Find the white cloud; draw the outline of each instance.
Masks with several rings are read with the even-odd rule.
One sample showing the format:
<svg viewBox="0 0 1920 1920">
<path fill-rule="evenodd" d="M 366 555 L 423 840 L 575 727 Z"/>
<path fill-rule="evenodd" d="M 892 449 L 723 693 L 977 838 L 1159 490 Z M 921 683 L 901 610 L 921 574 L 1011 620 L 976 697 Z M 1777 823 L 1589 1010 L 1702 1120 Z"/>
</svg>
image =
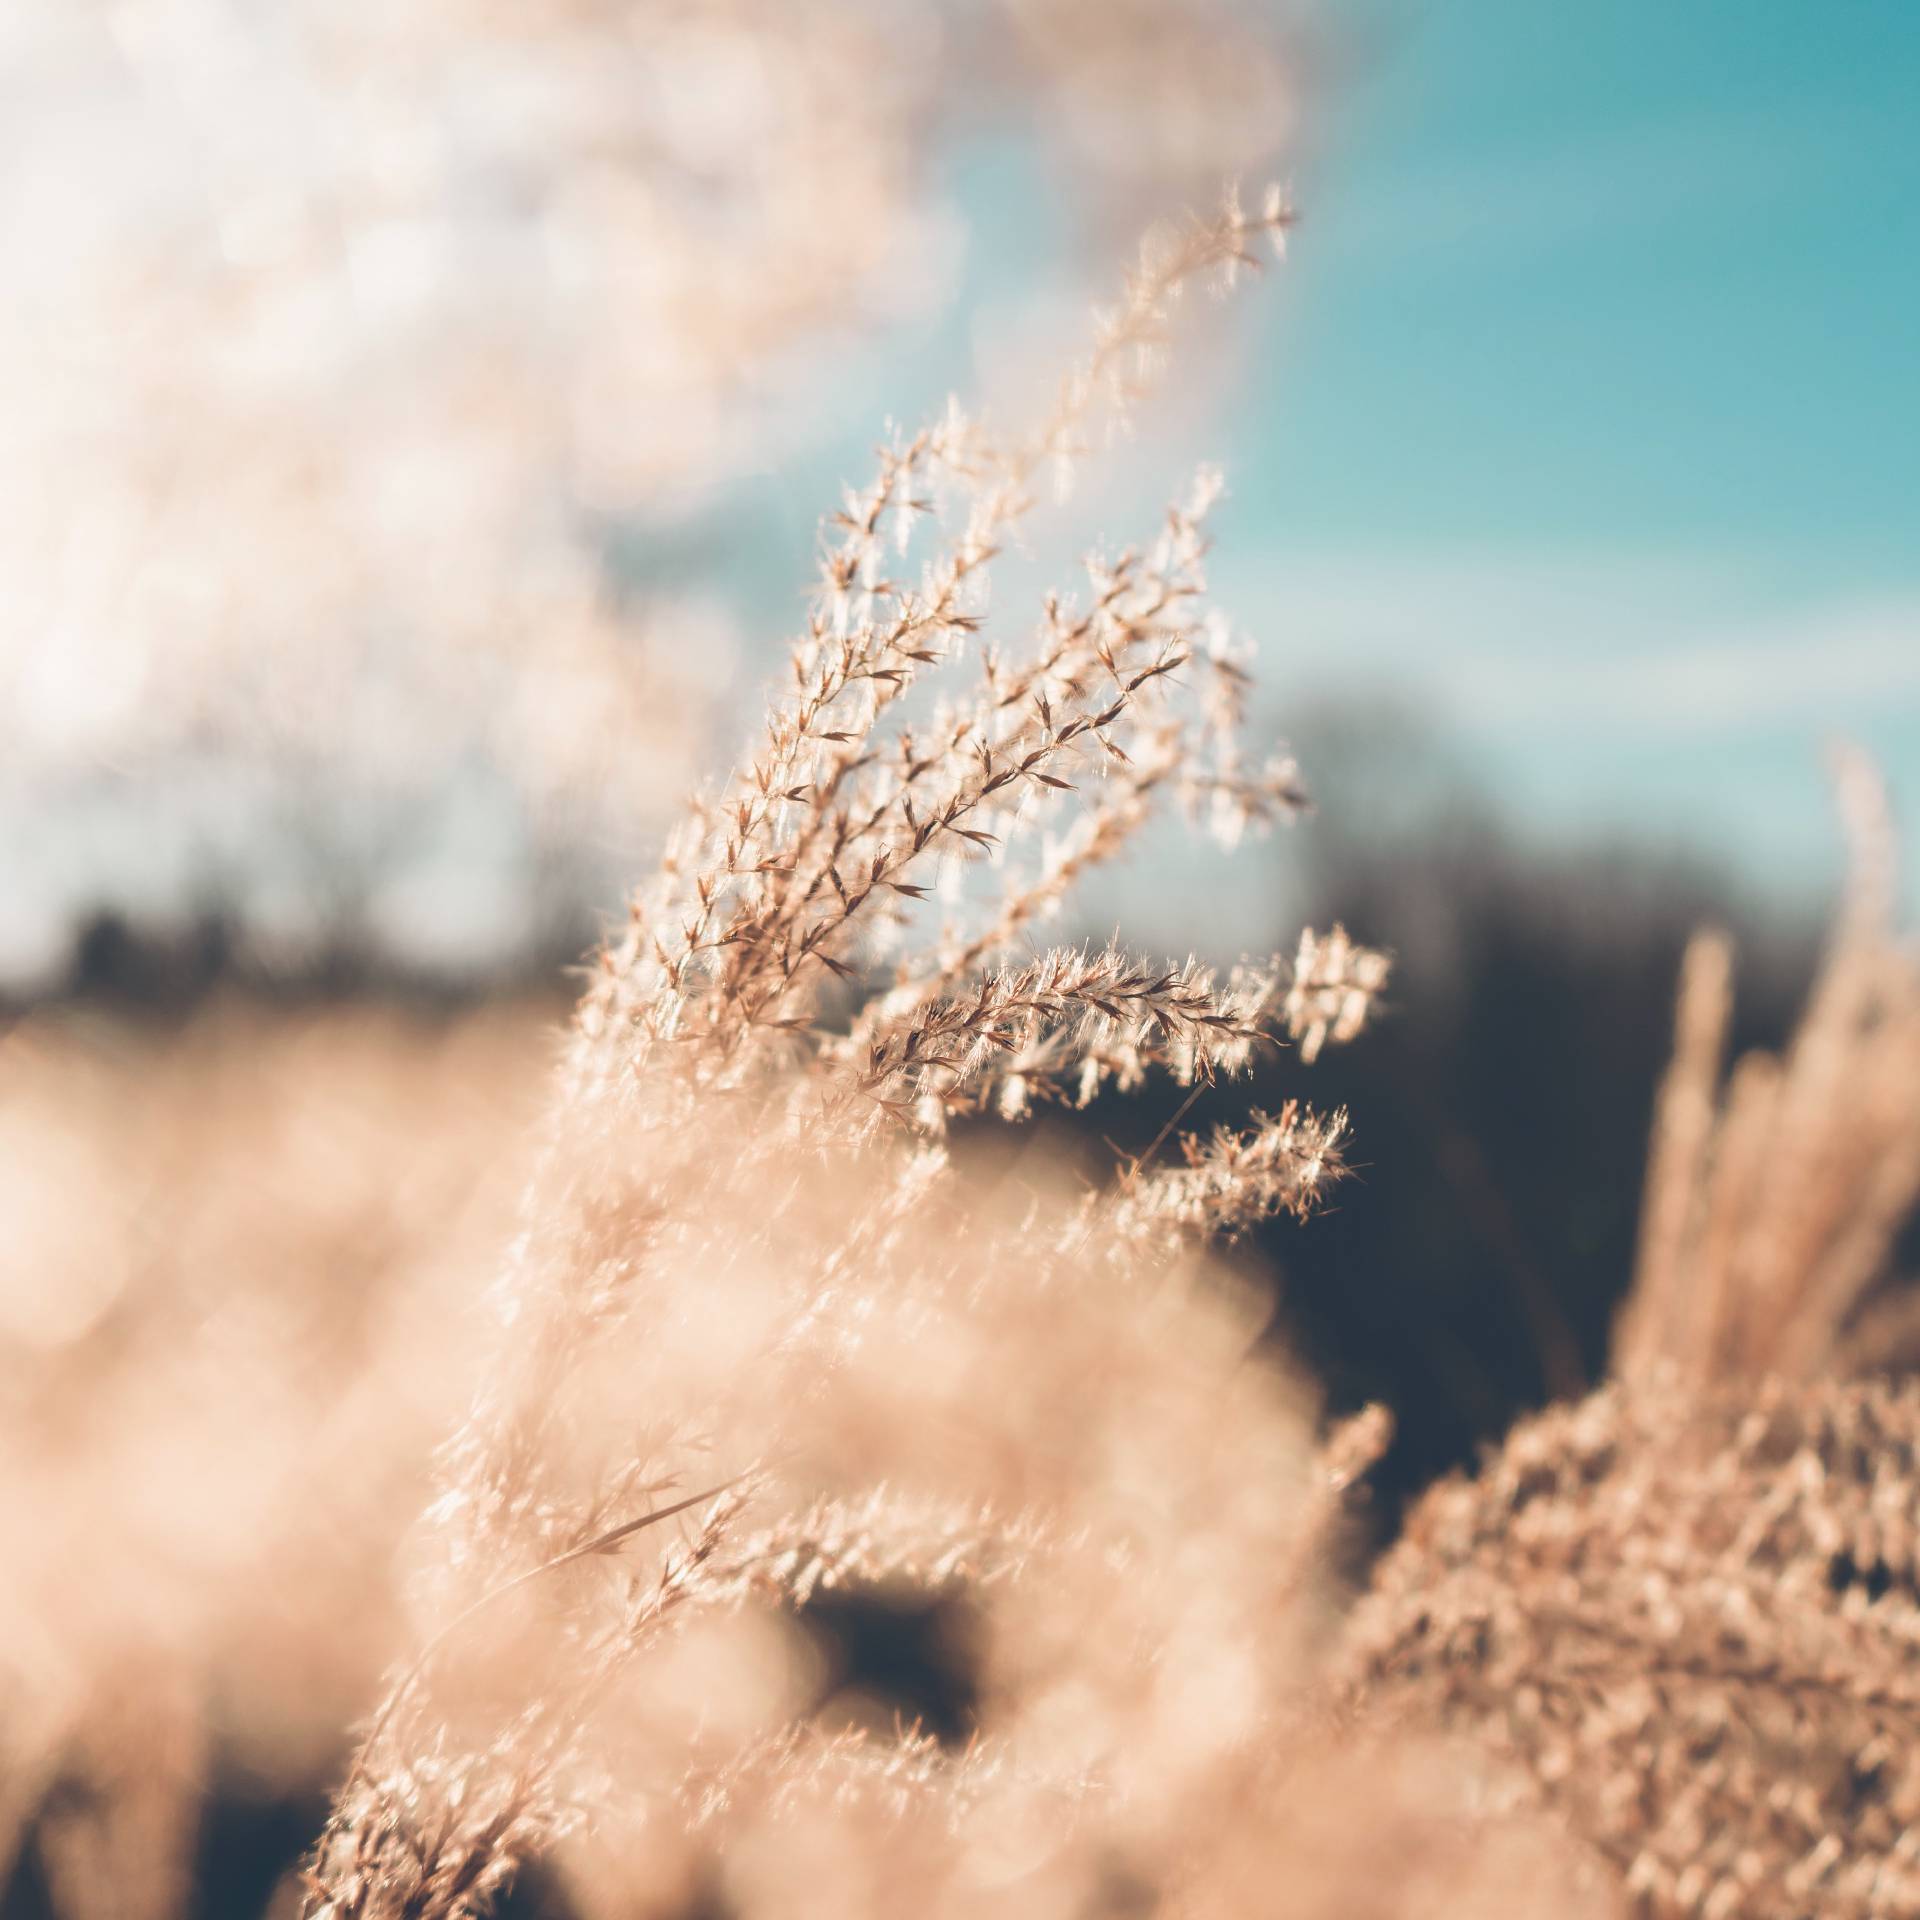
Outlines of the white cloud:
<svg viewBox="0 0 1920 1920">
<path fill-rule="evenodd" d="M 1770 727 L 1835 728 L 1900 712 L 1920 719 L 1920 589 L 1778 602 L 1778 596 L 1732 570 L 1627 560 L 1480 557 L 1469 561 L 1357 556 L 1345 564 L 1278 562 L 1256 579 L 1223 583 L 1223 599 L 1266 640 L 1266 677 L 1289 692 L 1346 690 L 1387 679 L 1453 728 L 1477 734 L 1603 730 L 1638 736 L 1723 736 Z"/>
</svg>

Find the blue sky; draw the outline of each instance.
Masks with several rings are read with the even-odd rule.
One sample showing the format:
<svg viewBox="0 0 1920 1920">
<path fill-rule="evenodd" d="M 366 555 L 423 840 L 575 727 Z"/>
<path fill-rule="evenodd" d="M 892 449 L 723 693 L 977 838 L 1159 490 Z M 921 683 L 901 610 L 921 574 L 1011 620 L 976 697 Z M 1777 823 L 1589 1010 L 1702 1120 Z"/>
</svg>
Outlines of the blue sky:
<svg viewBox="0 0 1920 1920">
<path fill-rule="evenodd" d="M 1830 882 L 1834 840 L 1818 765 L 1822 736 L 1844 731 L 1875 747 L 1895 782 L 1911 846 L 1920 827 L 1920 6 L 1609 2 L 1580 8 L 1468 0 L 1379 10 L 1354 42 L 1297 184 L 1309 214 L 1225 451 L 1238 491 L 1218 573 L 1225 598 L 1316 636 L 1326 678 L 1390 677 L 1469 741 L 1489 780 L 1522 817 L 1548 833 L 1614 828 L 1723 853 L 1771 888 L 1801 896 Z"/>
<path fill-rule="evenodd" d="M 1816 910 L 1840 877 L 1839 845 L 1820 750 L 1836 734 L 1868 744 L 1892 776 L 1908 849 L 1908 907 L 1920 893 L 1920 0 L 1276 0 L 1318 22 L 1287 150 L 1302 222 L 1286 267 L 1187 342 L 1173 386 L 1191 405 L 1147 416 L 1135 450 L 1099 466 L 1074 511 L 1038 531 L 1043 577 L 1064 580 L 1081 545 L 1143 527 L 1199 457 L 1222 461 L 1232 490 L 1217 519 L 1216 597 L 1262 644 L 1263 722 L 1288 736 L 1312 776 L 1321 702 L 1393 703 L 1425 719 L 1521 836 L 1548 847 L 1620 836 L 1726 863 L 1779 903 Z M 608 527 L 618 568 L 650 586 L 721 590 L 759 641 L 730 663 L 746 713 L 799 615 L 822 512 L 867 471 L 882 421 L 937 415 L 950 390 L 1001 404 L 1077 349 L 1125 238 L 1012 119 L 945 156 L 943 217 L 911 265 L 906 317 L 795 353 L 771 371 L 766 470 L 670 523 Z M 1125 915 L 1137 938 L 1171 948 L 1267 937 L 1218 920 L 1219 870 L 1163 857 Z M 163 872 L 144 840 L 155 809 L 132 798 L 144 835 L 71 828 Z M 996 611 L 1018 630 L 1039 575 L 1015 564 Z M 87 865 L 48 834 L 43 865 L 64 876 Z M 32 938 L 53 952 L 57 902 Z"/>
<path fill-rule="evenodd" d="M 1540 549 L 1628 545 L 1651 554 L 1734 556 L 1790 586 L 1860 577 L 1913 578 L 1920 389 L 1913 340 L 1920 267 L 1920 9 L 1907 5 L 1607 4 L 1577 8 L 1473 0 L 1395 9 L 1332 99 L 1300 189 L 1312 216 L 1291 277 L 1286 350 L 1263 361 L 1272 376 L 1260 410 L 1285 419 L 1293 459 L 1260 465 L 1272 504 L 1292 525 L 1325 537 L 1397 530 L 1449 544 L 1523 542 Z"/>
<path fill-rule="evenodd" d="M 1394 694 L 1451 738 L 1522 835 L 1549 843 L 1623 835 L 1724 860 L 1781 902 L 1817 903 L 1838 879 L 1839 849 L 1820 753 L 1834 734 L 1870 745 L 1892 775 L 1909 848 L 1920 838 L 1920 4 L 1635 0 L 1571 8 L 1530 0 L 1399 0 L 1342 11 L 1308 97 L 1291 180 L 1305 217 L 1286 268 L 1246 304 L 1233 372 L 1174 456 L 1219 455 L 1234 491 L 1219 520 L 1218 597 L 1260 637 L 1276 722 L 1320 697 Z M 850 420 L 922 416 L 951 384 L 981 383 L 1009 333 L 1075 329 L 1087 261 L 1071 257 L 1076 212 L 1012 143 L 957 156 L 952 190 L 968 234 L 953 301 L 850 372 L 835 407 Z M 781 465 L 760 499 L 776 555 L 804 556 L 825 481 L 862 470 L 867 429 Z M 1155 488 L 1173 472 L 1165 445 L 1147 449 Z"/>
</svg>

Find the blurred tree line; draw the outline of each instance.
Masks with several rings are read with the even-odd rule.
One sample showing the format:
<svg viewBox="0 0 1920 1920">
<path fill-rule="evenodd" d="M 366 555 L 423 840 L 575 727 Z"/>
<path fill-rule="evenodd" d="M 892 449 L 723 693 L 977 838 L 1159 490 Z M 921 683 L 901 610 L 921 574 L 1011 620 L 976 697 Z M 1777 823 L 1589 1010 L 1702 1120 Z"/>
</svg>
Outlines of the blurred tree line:
<svg viewBox="0 0 1920 1920">
<path fill-rule="evenodd" d="M 1590 1386 L 1603 1373 L 1611 1316 L 1631 1274 L 1649 1109 L 1668 1052 L 1678 959 L 1690 932 L 1709 922 L 1733 933 L 1739 953 L 1735 1048 L 1777 1044 L 1789 1028 L 1816 954 L 1820 923 L 1759 903 L 1705 861 L 1621 840 L 1580 846 L 1532 841 L 1490 802 L 1468 763 L 1414 716 L 1372 701 L 1296 716 L 1300 737 L 1311 740 L 1317 812 L 1268 853 L 1275 906 L 1271 940 L 1285 949 L 1299 924 L 1345 926 L 1396 956 L 1385 1016 L 1354 1046 L 1330 1050 L 1309 1070 L 1284 1053 L 1247 1085 L 1201 1091 L 1184 1118 L 1202 1127 L 1294 1095 L 1352 1112 L 1354 1174 L 1307 1227 L 1278 1222 L 1244 1252 L 1281 1277 L 1276 1330 L 1323 1380 L 1336 1410 L 1379 1399 L 1395 1410 L 1399 1437 L 1379 1479 L 1383 1521 L 1406 1495 L 1504 1431 L 1519 1411 Z M 477 977 L 425 973 L 380 946 L 364 915 L 341 913 L 295 969 L 262 967 L 245 938 L 246 901 L 209 894 L 162 929 L 102 906 L 76 933 L 73 965 L 56 998 L 162 1022 L 181 1020 L 215 993 L 296 1003 L 371 998 L 447 1013 L 480 998 L 551 986 L 556 1019 L 570 998 L 567 970 L 591 946 L 602 905 L 564 887 L 547 890 L 510 965 Z M 1104 1099 L 1075 1121 L 1094 1167 L 1147 1152 L 1185 1098 L 1179 1088 Z M 351 902 L 360 883 L 346 870 L 327 877 L 331 897 Z"/>
<path fill-rule="evenodd" d="M 1396 1416 L 1396 1444 L 1375 1478 L 1380 1524 L 1389 1527 L 1404 1498 L 1505 1432 L 1519 1412 L 1593 1386 L 1604 1372 L 1611 1318 L 1632 1274 L 1649 1114 L 1669 1049 L 1680 955 L 1691 932 L 1711 923 L 1733 934 L 1739 955 L 1733 1051 L 1778 1043 L 1790 1028 L 1817 953 L 1821 924 L 1760 903 L 1707 861 L 1621 839 L 1574 846 L 1533 842 L 1487 798 L 1468 765 L 1414 715 L 1356 705 L 1299 717 L 1319 811 L 1276 846 L 1298 893 L 1271 938 L 1285 946 L 1294 924 L 1345 924 L 1355 937 L 1393 951 L 1395 967 L 1383 1017 L 1351 1046 L 1329 1049 L 1310 1069 L 1286 1052 L 1245 1086 L 1203 1092 L 1184 1123 L 1202 1125 L 1295 1096 L 1351 1111 L 1353 1174 L 1304 1228 L 1284 1219 L 1264 1229 L 1248 1252 L 1281 1278 L 1275 1331 L 1322 1379 L 1336 1412 L 1381 1400 Z M 1124 1157 L 1149 1149 L 1182 1097 L 1161 1091 L 1102 1103 L 1088 1125 Z"/>
</svg>

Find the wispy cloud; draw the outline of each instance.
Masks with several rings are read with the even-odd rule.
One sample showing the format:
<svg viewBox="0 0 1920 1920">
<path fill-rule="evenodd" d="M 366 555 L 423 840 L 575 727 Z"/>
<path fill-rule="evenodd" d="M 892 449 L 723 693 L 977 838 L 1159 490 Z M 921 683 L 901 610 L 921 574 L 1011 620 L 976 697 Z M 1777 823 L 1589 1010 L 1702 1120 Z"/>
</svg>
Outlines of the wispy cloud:
<svg viewBox="0 0 1920 1920">
<path fill-rule="evenodd" d="M 1728 571 L 1655 562 L 1497 557 L 1444 561 L 1413 558 L 1279 566 L 1233 592 L 1236 607 L 1272 634 L 1273 672 L 1296 689 L 1326 690 L 1389 678 L 1455 727 L 1475 732 L 1578 729 L 1708 737 L 1767 727 L 1840 727 L 1894 710 L 1920 716 L 1920 588 L 1858 597 L 1807 598 L 1785 607 Z"/>
</svg>

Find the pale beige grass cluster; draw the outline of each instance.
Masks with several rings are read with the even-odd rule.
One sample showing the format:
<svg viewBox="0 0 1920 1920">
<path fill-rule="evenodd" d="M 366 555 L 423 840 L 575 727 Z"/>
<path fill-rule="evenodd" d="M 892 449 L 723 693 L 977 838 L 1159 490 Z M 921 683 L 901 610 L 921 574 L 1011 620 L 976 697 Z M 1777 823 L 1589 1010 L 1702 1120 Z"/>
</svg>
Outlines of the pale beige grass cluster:
<svg viewBox="0 0 1920 1920">
<path fill-rule="evenodd" d="M 1912 1279 L 1889 1272 L 1889 1254 L 1920 1189 L 1920 958 L 1892 934 L 1893 857 L 1884 798 L 1871 767 L 1851 754 L 1841 761 L 1841 794 L 1855 844 L 1854 880 L 1804 1015 L 1783 1056 L 1750 1054 L 1719 1087 L 1730 1009 L 1730 950 L 1717 935 L 1697 939 L 1684 962 L 1673 1065 L 1659 1094 L 1636 1280 L 1620 1322 L 1615 1381 L 1587 1401 L 1525 1421 L 1476 1478 L 1453 1478 L 1421 1501 L 1344 1634 L 1345 1681 L 1360 1712 L 1406 1726 L 1471 1733 L 1517 1765 L 1518 1803 L 1549 1806 L 1613 1864 L 1637 1911 L 1664 1920 L 1893 1920 L 1920 1912 L 1920 1387 L 1855 1377 L 1902 1354 L 1915 1318 Z"/>
<path fill-rule="evenodd" d="M 461 1408 L 476 1353 L 469 1276 L 513 1226 L 512 1176 L 538 1105 L 529 1095 L 550 1052 L 544 1008 L 500 1009 L 439 1026 L 363 1009 L 304 1014 L 216 1012 L 169 1037 L 82 1015 L 36 1015 L 0 1044 L 0 1540 L 0 1878 L 31 1845 L 62 1920 L 164 1919 L 181 1911 L 214 1765 L 266 1796 L 306 1793 L 407 1631 L 393 1585 L 393 1551 L 418 1503 L 431 1449 Z"/>
<path fill-rule="evenodd" d="M 1854 848 L 1853 880 L 1804 1016 L 1781 1057 L 1756 1052 L 1738 1061 L 1722 1094 L 1720 1080 L 1731 1008 L 1732 954 L 1724 938 L 1709 933 L 1694 941 L 1683 971 L 1674 1058 L 1657 1106 L 1637 1280 L 1619 1338 L 1619 1369 L 1630 1376 L 1667 1363 L 1700 1380 L 1774 1373 L 1805 1378 L 1912 1355 L 1917 1321 L 1911 1292 L 1868 1296 L 1885 1274 L 1895 1237 L 1920 1195 L 1920 956 L 1894 934 L 1895 862 L 1888 810 L 1878 774 L 1857 752 L 1838 760 L 1841 800 Z"/>
<path fill-rule="evenodd" d="M 198 1798 L 216 1746 L 272 1782 L 307 1777 L 356 1707 L 365 1713 L 324 1834 L 275 1910 L 325 1920 L 476 1920 L 536 1861 L 586 1916 L 1242 1914 L 1889 1917 L 1920 1912 L 1916 1394 L 1846 1375 L 1898 1347 L 1905 1308 L 1884 1269 L 1920 1174 L 1916 962 L 1894 941 L 1868 783 L 1848 774 L 1868 856 L 1799 1034 L 1721 1083 L 1731 962 L 1710 939 L 1690 955 L 1615 1383 L 1523 1424 L 1480 1473 L 1431 1492 L 1350 1613 L 1328 1572 L 1351 1493 L 1388 1437 L 1378 1410 L 1317 1437 L 1308 1394 L 1264 1338 L 1266 1301 L 1212 1257 L 1214 1244 L 1315 1207 L 1343 1174 L 1347 1117 L 1289 1098 L 1090 1182 L 1046 1145 L 969 1172 L 968 1132 L 1161 1081 L 1193 1090 L 1356 1038 L 1387 990 L 1388 962 L 1335 927 L 1283 956 L 1218 966 L 1059 941 L 1049 927 L 1090 869 L 1123 856 L 1162 803 L 1231 844 L 1306 803 L 1292 759 L 1246 748 L 1247 650 L 1205 600 L 1212 473 L 1023 621 L 986 595 L 1003 550 L 1041 530 L 1040 494 L 1088 465 L 1155 377 L 1194 289 L 1228 283 L 1287 227 L 1278 195 L 1155 236 L 1036 428 L 1009 437 L 959 413 L 892 439 L 828 525 L 817 591 L 753 750 L 695 806 L 591 968 L 528 1169 L 494 1090 L 533 1083 L 523 1029 L 466 1028 L 430 1083 L 418 1039 L 336 1016 L 265 1044 L 277 1070 L 227 1081 L 248 1034 L 140 1064 L 146 1109 L 72 1036 L 15 1035 L 0 1096 L 17 1270 L 6 1275 L 0 1844 L 31 1835 L 64 1920 L 181 1912 Z M 966 1623 L 970 1737 L 949 1747 L 836 1682 L 808 1620 L 828 1595 L 917 1609 Z M 263 1191 L 211 1175 L 222 1164 L 272 1171 Z M 498 1274 L 483 1330 L 470 1281 Z M 189 1107 L 215 1143 L 174 1135 Z"/>
<path fill-rule="evenodd" d="M 1517 1803 L 1549 1806 L 1613 1863 L 1638 1912 L 1658 1916 L 1889 1920 L 1920 1911 L 1919 1618 L 1914 1514 L 1920 1393 L 1907 1387 L 1773 1380 L 1756 1389 L 1628 1381 L 1524 1423 L 1477 1479 L 1449 1481 L 1421 1502 L 1345 1634 L 1348 1677 L 1369 1711 L 1396 1724 L 1475 1732 L 1493 1753 L 1514 1759 Z"/>
<path fill-rule="evenodd" d="M 1202 609 L 1208 476 L 1142 544 L 1095 558 L 1081 593 L 1049 597 L 1024 648 L 989 632 L 984 580 L 1045 474 L 1074 467 L 1155 366 L 1186 288 L 1230 276 L 1287 223 L 1279 198 L 1156 237 L 1037 432 L 1006 442 L 957 415 L 882 449 L 878 477 L 837 515 L 812 616 L 753 758 L 691 816 L 583 999 L 521 1238 L 501 1284 L 499 1347 L 421 1540 L 425 1637 L 378 1709 L 313 1864 L 308 1912 L 333 1919 L 479 1912 L 529 1857 L 548 1856 L 589 1913 L 674 1913 L 704 1886 L 734 1911 L 940 1911 L 1085 1912 L 1148 1899 L 1182 1912 L 1261 1912 L 1294 1830 L 1267 1817 L 1329 1757 L 1309 1678 L 1331 1615 L 1323 1568 L 1343 1489 L 1380 1436 L 1373 1420 L 1318 1463 L 1297 1385 L 1255 1348 L 1260 1312 L 1203 1259 L 1204 1243 L 1279 1211 L 1304 1212 L 1339 1174 L 1341 1123 L 1292 1104 L 1103 1190 L 1076 1191 L 1037 1154 L 984 1190 L 948 1157 L 950 1125 L 1166 1076 L 1188 1086 L 1240 1072 L 1283 1037 L 1348 1038 L 1385 982 L 1385 964 L 1336 935 L 1292 965 L 1153 965 L 1112 950 L 1022 947 L 1086 866 L 1118 854 L 1162 791 L 1233 835 L 1301 804 L 1291 761 L 1243 757 L 1235 733 L 1246 669 Z M 978 1733 L 961 1754 L 880 1724 L 855 1738 L 809 1722 L 809 1660 L 795 1615 L 826 1588 L 965 1600 L 978 1629 Z M 1466 1854 L 1442 1846 L 1391 1898 L 1456 1887 Z"/>
</svg>

